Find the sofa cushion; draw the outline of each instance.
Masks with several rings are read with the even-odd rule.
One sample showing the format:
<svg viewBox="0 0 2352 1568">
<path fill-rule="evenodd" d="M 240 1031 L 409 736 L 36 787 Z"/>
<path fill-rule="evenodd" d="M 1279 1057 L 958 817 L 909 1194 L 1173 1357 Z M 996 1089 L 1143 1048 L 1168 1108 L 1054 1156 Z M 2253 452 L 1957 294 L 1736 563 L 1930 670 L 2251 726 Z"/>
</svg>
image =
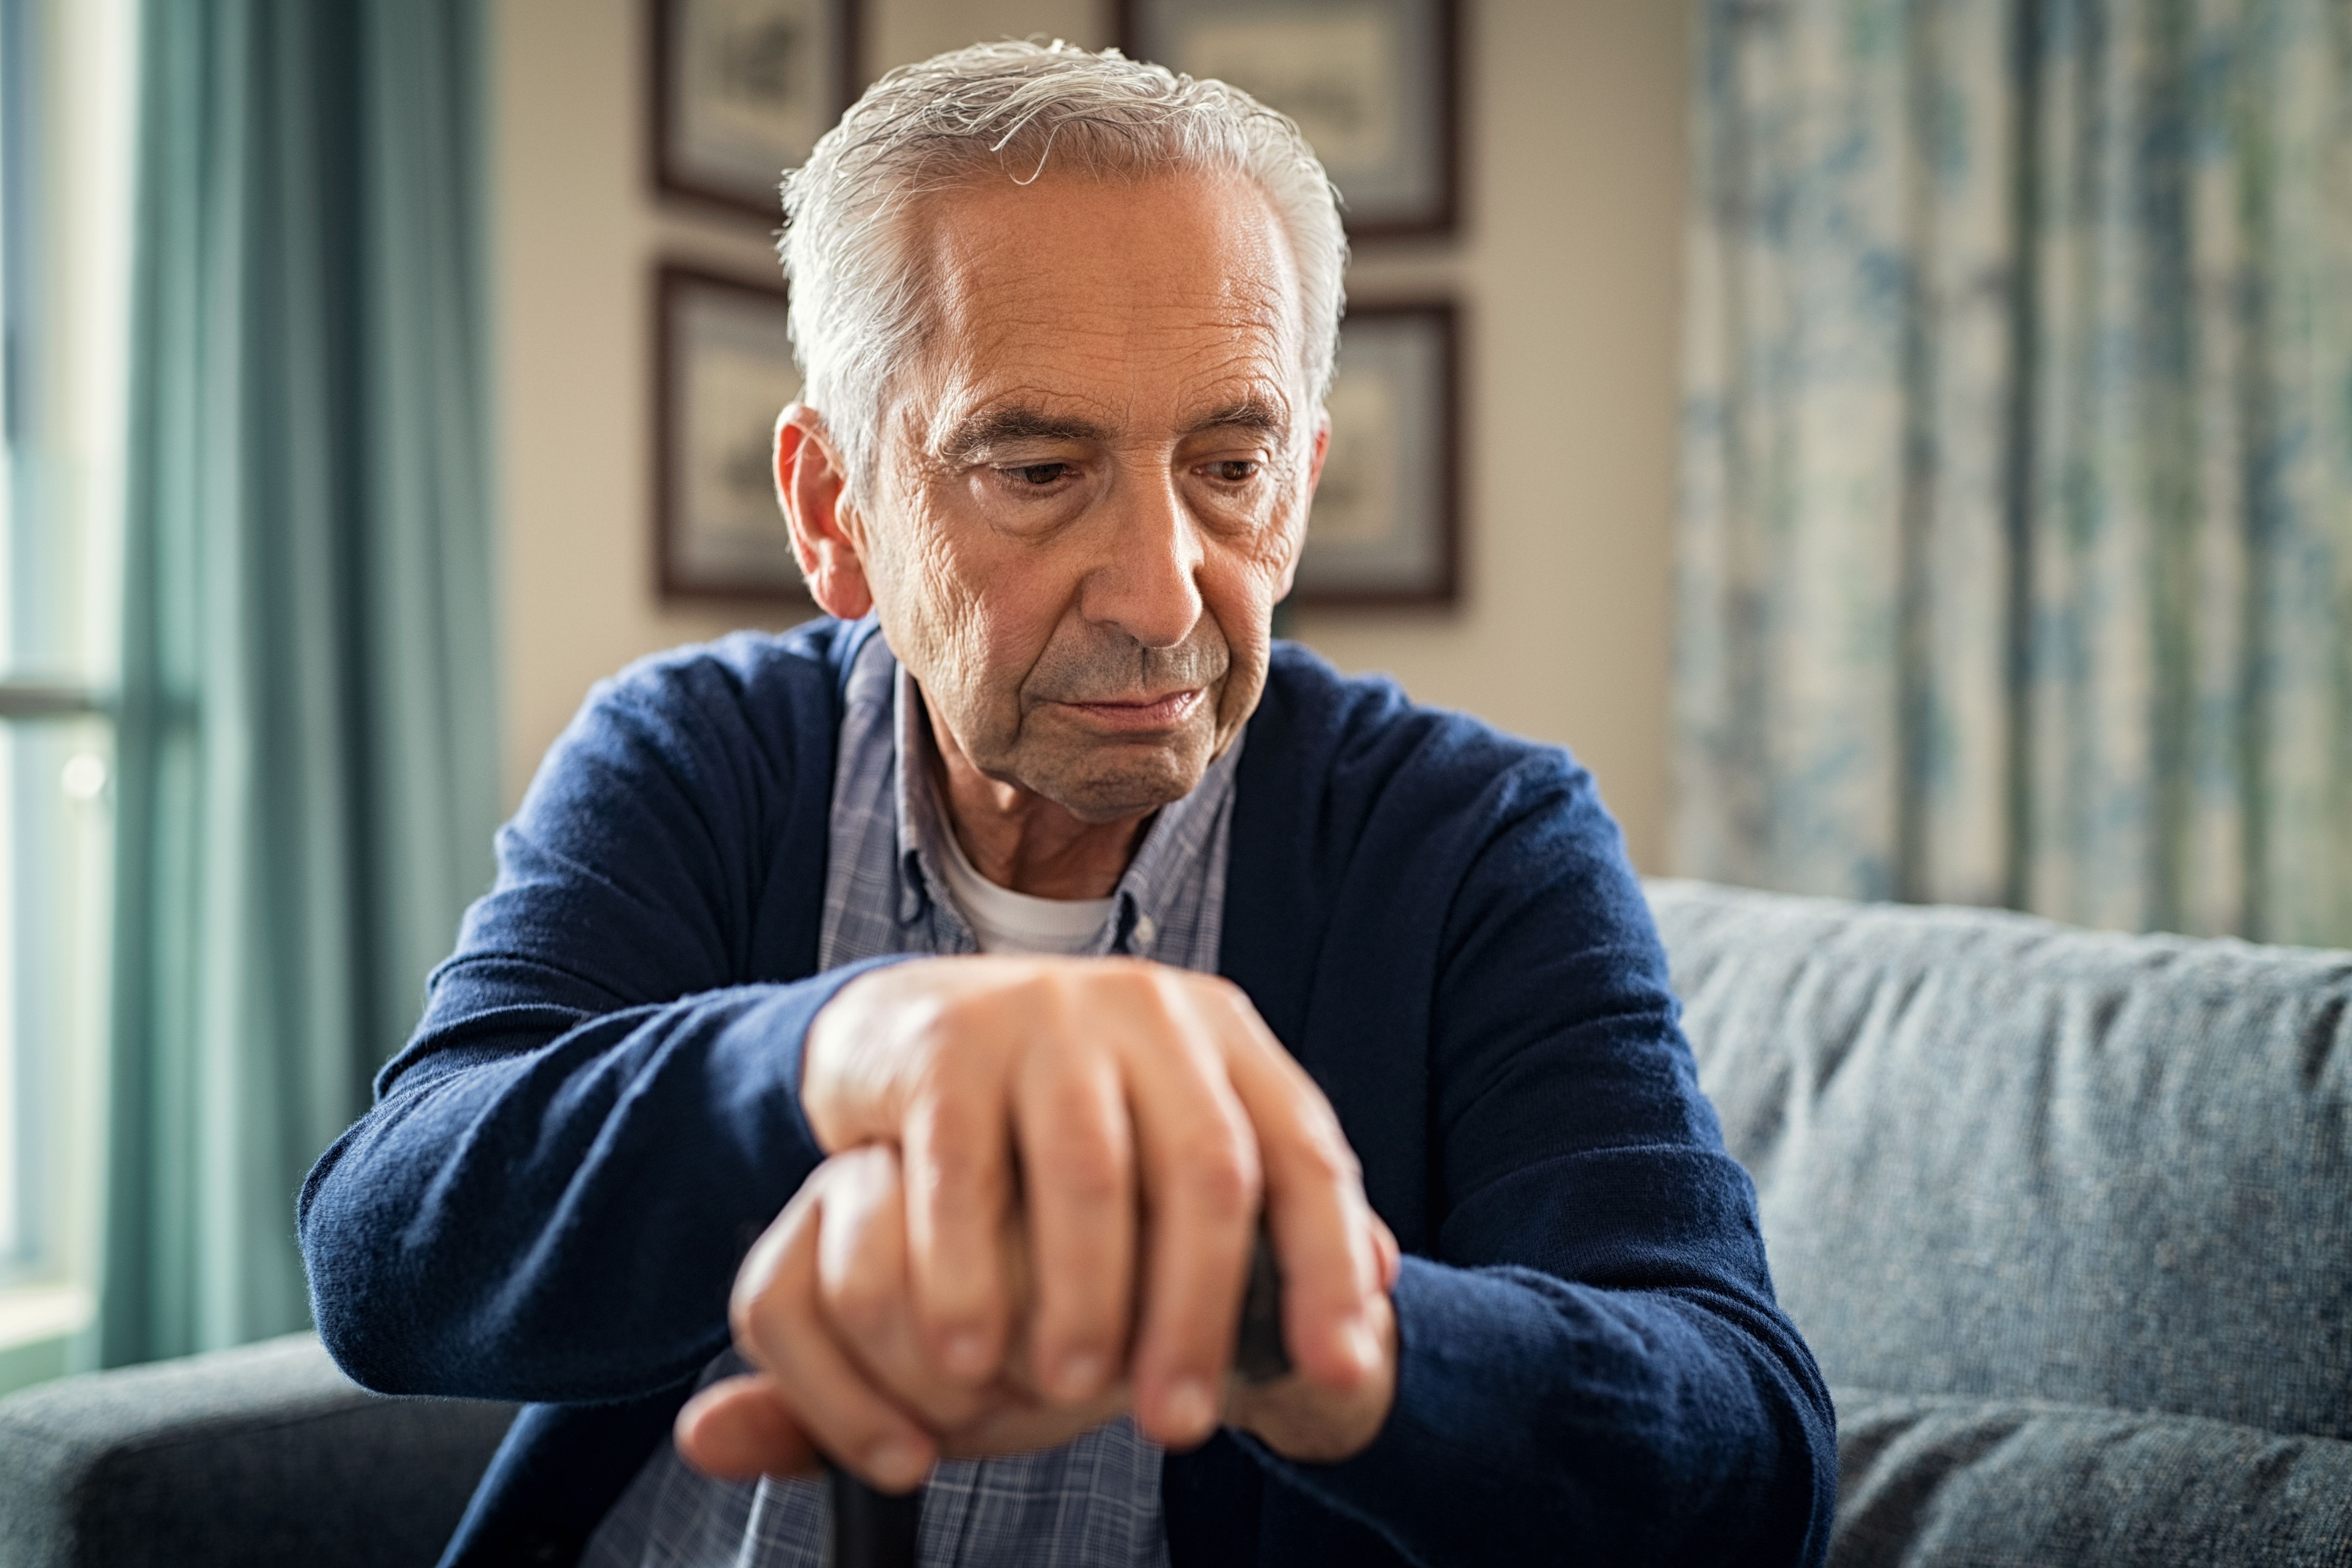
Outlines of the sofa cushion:
<svg viewBox="0 0 2352 1568">
<path fill-rule="evenodd" d="M 358 1388 L 337 1371 L 314 1336 L 303 1334 L 184 1360 L 61 1380 L 0 1399 L 0 1561 L 16 1568 L 195 1568 L 214 1564 L 252 1568 L 430 1568 L 513 1415 L 512 1406 L 467 1401 L 383 1398 Z"/>
<path fill-rule="evenodd" d="M 1913 1393 L 2050 1398 L 2089 1405 L 2168 1410 L 2291 1433 L 2352 1438 L 2352 953 L 2093 933 L 2009 913 L 1843 903 L 1663 881 L 1649 888 L 1702 1073 L 1734 1152 L 1755 1176 L 1776 1288 L 1832 1382 Z"/>
<path fill-rule="evenodd" d="M 2031 1401 L 1984 1401 L 1839 1389 L 1841 1502 L 1832 1545 L 1832 1568 L 2038 1568 L 2060 1563 L 2080 1568 L 2173 1568 L 2179 1564 L 2259 1563 L 2280 1568 L 2340 1568 L 2352 1559 L 2352 1444 L 2321 1437 L 2287 1437 L 2232 1424 L 2159 1414 L 2132 1414 Z"/>
</svg>

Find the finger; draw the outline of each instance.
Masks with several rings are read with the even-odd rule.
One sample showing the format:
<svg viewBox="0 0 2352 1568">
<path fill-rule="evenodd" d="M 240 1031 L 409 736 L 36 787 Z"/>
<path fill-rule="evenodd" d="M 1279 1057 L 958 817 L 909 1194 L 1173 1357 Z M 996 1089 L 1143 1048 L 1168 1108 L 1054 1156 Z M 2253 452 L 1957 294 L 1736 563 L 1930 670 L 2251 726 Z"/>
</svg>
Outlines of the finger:
<svg viewBox="0 0 2352 1568">
<path fill-rule="evenodd" d="M 906 1491 L 919 1484 L 937 1457 L 929 1435 L 866 1380 L 836 1342 L 818 1306 L 816 1268 L 827 1171 L 823 1166 L 770 1231 L 775 1241 L 763 1283 L 747 1300 L 740 1290 L 735 1331 L 741 1352 L 765 1371 L 789 1415 L 817 1447 L 839 1463 L 886 1491 Z"/>
<path fill-rule="evenodd" d="M 1326 1388 L 1297 1373 L 1258 1385 L 1235 1384 L 1225 1416 L 1231 1424 L 1253 1432 L 1285 1458 L 1316 1463 L 1333 1463 L 1354 1456 L 1377 1438 L 1394 1406 L 1396 1329 L 1394 1312 L 1384 1297 L 1375 1300 L 1376 1334 L 1381 1361 L 1377 1373 L 1347 1388 Z"/>
<path fill-rule="evenodd" d="M 1007 1405 L 992 1410 L 962 1426 L 940 1435 L 941 1453 L 948 1458 L 973 1458 L 1029 1452 L 1063 1445 L 1129 1410 L 1128 1390 L 1118 1384 L 1074 1405 Z"/>
<path fill-rule="evenodd" d="M 1038 1050 L 1030 1053 L 1015 1089 L 1014 1103 L 1031 1259 L 1031 1366 L 1035 1384 L 1049 1399 L 1072 1406 L 1093 1399 L 1113 1382 L 1124 1362 L 1129 1329 L 1137 1227 L 1133 1145 L 1123 1085 L 1116 1061 L 1097 1052 Z"/>
<path fill-rule="evenodd" d="M 1375 1213 L 1370 1217 L 1373 1233 L 1372 1237 L 1379 1263 L 1381 1289 L 1383 1293 L 1393 1294 L 1401 1271 L 1401 1248 L 1391 1230 Z"/>
<path fill-rule="evenodd" d="M 935 1432 L 969 1423 L 980 1414 L 984 1403 L 979 1390 L 943 1374 L 929 1361 L 910 1298 L 907 1273 L 906 1203 L 898 1152 L 887 1145 L 875 1144 L 837 1155 L 830 1163 L 817 1247 L 817 1293 L 821 1310 L 836 1340 L 859 1372 Z"/>
<path fill-rule="evenodd" d="M 993 1376 L 1003 1363 L 1011 1314 L 998 1244 L 1012 1202 L 1010 1131 L 1005 1086 L 995 1063 L 965 1057 L 920 1090 L 911 1106 L 902 1133 L 902 1156 L 908 1196 L 908 1273 L 919 1320 L 931 1360 L 951 1375 L 977 1384 Z"/>
<path fill-rule="evenodd" d="M 700 1391 L 681 1409 L 674 1424 L 674 1438 L 680 1456 L 696 1470 L 720 1479 L 741 1480 L 765 1476 L 807 1476 L 821 1471 L 821 1458 L 773 1388 L 759 1374 L 723 1379 Z"/>
<path fill-rule="evenodd" d="M 1256 1139 L 1201 1016 L 1167 981 L 1160 981 L 1160 1026 L 1137 1032 L 1124 1051 L 1145 1217 L 1140 1310 L 1131 1365 L 1139 1424 L 1153 1440 L 1179 1448 L 1198 1443 L 1213 1430 L 1221 1404 L 1254 1237 L 1261 1182 Z"/>
<path fill-rule="evenodd" d="M 1382 1266 L 1372 1226 L 1379 1223 L 1363 1195 L 1360 1165 L 1322 1092 L 1280 1046 L 1239 992 L 1221 992 L 1219 1004 L 1228 1015 L 1228 1074 L 1254 1127 L 1265 1172 L 1266 1223 L 1282 1273 L 1285 1341 L 1295 1364 L 1310 1380 L 1339 1387 L 1351 1386 L 1375 1371 L 1381 1361 L 1373 1298 L 1384 1293 Z"/>
</svg>

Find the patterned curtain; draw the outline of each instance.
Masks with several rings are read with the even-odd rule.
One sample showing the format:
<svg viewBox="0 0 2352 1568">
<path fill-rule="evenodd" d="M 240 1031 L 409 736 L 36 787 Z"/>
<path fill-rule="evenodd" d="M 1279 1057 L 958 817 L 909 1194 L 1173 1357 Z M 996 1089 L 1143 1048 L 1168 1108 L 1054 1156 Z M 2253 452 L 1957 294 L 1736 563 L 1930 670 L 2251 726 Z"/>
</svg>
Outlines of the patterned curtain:
<svg viewBox="0 0 2352 1568">
<path fill-rule="evenodd" d="M 1700 0 L 1676 672 L 1679 869 L 1722 880 L 1854 896 L 2014 905 L 2076 922 L 2352 946 L 2352 5 L 2344 0 Z"/>
</svg>

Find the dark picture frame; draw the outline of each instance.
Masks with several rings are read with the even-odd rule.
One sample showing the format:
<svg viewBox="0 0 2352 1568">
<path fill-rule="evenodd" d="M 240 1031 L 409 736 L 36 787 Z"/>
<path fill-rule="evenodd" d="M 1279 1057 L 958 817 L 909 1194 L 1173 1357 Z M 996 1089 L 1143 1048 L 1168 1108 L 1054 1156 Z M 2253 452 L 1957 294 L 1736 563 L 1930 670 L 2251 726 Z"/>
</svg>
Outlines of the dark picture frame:
<svg viewBox="0 0 2352 1568">
<path fill-rule="evenodd" d="M 813 603 L 792 551 L 789 531 L 774 499 L 772 459 L 774 418 L 798 394 L 801 377 L 789 351 L 787 291 L 780 282 L 752 280 L 667 261 L 654 272 L 653 542 L 656 582 L 663 599 L 719 600 L 804 606 Z"/>
<path fill-rule="evenodd" d="M 864 89 L 859 0 L 645 0 L 650 70 L 647 153 L 651 179 L 656 193 L 761 220 L 774 227 L 782 221 L 778 186 L 784 171 L 803 163 L 814 142 Z"/>
<path fill-rule="evenodd" d="M 1450 299 L 1350 302 L 1344 321 L 1337 372 L 1326 406 L 1332 419 L 1332 436 L 1290 602 L 1308 607 L 1449 605 L 1457 600 L 1462 543 L 1461 311 Z"/>
<path fill-rule="evenodd" d="M 1462 184 L 1462 19 L 1459 0 L 1118 0 L 1118 37 L 1125 53 L 1184 73 L 1229 80 L 1297 120 L 1343 197 L 1346 226 L 1351 240 L 1441 237 L 1457 228 Z"/>
</svg>

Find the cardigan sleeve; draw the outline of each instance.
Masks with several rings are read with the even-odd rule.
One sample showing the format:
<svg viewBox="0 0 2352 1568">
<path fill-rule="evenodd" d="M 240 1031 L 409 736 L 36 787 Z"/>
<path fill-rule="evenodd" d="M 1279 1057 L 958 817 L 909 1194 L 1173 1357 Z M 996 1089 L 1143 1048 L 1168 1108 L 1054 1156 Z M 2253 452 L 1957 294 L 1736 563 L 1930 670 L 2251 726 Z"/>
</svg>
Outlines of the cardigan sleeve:
<svg viewBox="0 0 2352 1568">
<path fill-rule="evenodd" d="M 384 1392 L 572 1402 L 628 1399 L 688 1377 L 727 1343 L 726 1297 L 740 1257 L 822 1157 L 797 1103 L 800 1049 L 810 1019 L 865 964 L 803 979 L 761 977 L 793 966 L 772 939 L 776 907 L 815 908 L 819 890 L 775 884 L 822 877 L 823 816 L 814 829 L 820 853 L 780 865 L 789 814 L 827 795 L 831 781 L 796 777 L 790 705 L 761 700 L 742 669 L 709 654 L 644 665 L 601 689 L 553 750 L 514 820 L 499 833 L 497 884 L 467 914 L 454 955 L 435 973 L 417 1034 L 378 1079 L 376 1104 L 320 1159 L 300 1193 L 298 1219 L 320 1333 L 339 1363 L 362 1384 Z"/>
<path fill-rule="evenodd" d="M 1620 837 L 1586 773 L 1559 752 L 1532 750 L 1482 787 L 1465 816 L 1478 825 L 1438 940 L 1430 1020 L 1432 1220 L 1427 1256 L 1407 1258 L 1396 1290 L 1400 1372 L 1391 1414 L 1370 1449 L 1339 1465 L 1295 1465 L 1251 1444 L 1276 1477 L 1374 1528 L 1411 1561 L 1427 1565 L 1545 1560 L 1696 1563 L 1818 1563 L 1825 1554 L 1837 1478 L 1833 1417 L 1826 1387 L 1805 1344 L 1773 1300 L 1751 1182 L 1726 1150 L 1679 1024 L 1663 952 Z"/>
</svg>

